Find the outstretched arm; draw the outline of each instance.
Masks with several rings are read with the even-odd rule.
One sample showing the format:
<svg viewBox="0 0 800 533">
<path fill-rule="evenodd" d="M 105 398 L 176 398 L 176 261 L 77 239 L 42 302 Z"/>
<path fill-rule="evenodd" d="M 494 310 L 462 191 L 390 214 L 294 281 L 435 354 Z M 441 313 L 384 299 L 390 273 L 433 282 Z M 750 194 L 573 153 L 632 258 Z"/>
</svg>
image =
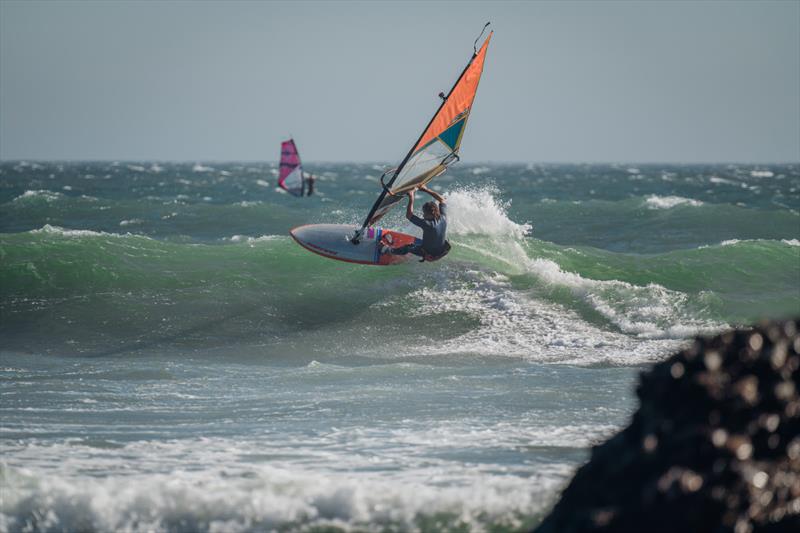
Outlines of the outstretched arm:
<svg viewBox="0 0 800 533">
<path fill-rule="evenodd" d="M 408 201 L 406 213 L 406 219 L 412 220 L 413 216 L 414 216 L 413 212 L 414 202 L 415 190 L 413 189 L 408 192 Z"/>
<path fill-rule="evenodd" d="M 430 189 L 427 186 L 423 185 L 419 187 L 419 191 L 420 190 L 427 193 L 433 197 L 436 201 L 442 204 L 446 203 L 444 198 L 441 195 L 434 191 Z"/>
</svg>

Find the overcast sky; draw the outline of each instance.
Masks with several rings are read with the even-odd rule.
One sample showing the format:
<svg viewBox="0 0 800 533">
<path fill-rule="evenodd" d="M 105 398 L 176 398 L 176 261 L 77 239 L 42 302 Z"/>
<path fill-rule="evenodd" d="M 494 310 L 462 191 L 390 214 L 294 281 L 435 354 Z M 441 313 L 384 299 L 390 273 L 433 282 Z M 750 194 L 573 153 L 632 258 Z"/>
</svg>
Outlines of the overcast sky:
<svg viewBox="0 0 800 533">
<path fill-rule="evenodd" d="M 293 134 L 306 161 L 399 161 L 438 107 L 437 93 L 450 87 L 472 53 L 472 43 L 486 20 L 492 21 L 495 32 L 462 149 L 463 161 L 588 162 L 771 162 L 800 160 L 800 1 L 769 2 L 366 2 L 21 2 L 0 0 L 0 159 L 207 160 L 277 160 L 280 140 Z"/>
</svg>

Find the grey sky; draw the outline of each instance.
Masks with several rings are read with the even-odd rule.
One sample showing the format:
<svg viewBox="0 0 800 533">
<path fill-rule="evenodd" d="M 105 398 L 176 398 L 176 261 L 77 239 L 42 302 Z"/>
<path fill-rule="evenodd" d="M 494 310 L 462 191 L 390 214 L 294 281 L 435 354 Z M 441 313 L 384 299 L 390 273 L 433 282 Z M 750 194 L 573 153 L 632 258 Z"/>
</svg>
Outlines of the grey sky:
<svg viewBox="0 0 800 533">
<path fill-rule="evenodd" d="M 450 87 L 472 52 L 472 43 L 485 21 L 492 20 L 495 34 L 462 149 L 464 161 L 633 161 L 637 162 L 800 161 L 800 2 L 447 2 L 443 3 L 265 2 L 21 2 L 0 0 L 0 159 L 276 160 L 281 139 L 293 133 L 304 159 L 323 161 L 396 161 L 401 159 L 437 107 L 437 93 Z"/>
</svg>

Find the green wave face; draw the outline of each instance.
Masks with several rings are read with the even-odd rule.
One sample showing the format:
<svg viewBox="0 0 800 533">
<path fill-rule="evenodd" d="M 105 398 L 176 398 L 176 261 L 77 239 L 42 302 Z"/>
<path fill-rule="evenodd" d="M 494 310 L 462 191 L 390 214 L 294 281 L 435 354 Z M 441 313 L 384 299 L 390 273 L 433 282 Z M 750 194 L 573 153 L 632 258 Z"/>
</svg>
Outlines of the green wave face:
<svg viewBox="0 0 800 533">
<path fill-rule="evenodd" d="M 651 195 L 616 201 L 592 200 L 579 203 L 568 201 L 552 201 L 526 206 L 534 215 L 536 234 L 546 235 L 548 241 L 562 244 L 581 245 L 613 251 L 651 254 L 667 251 L 715 245 L 728 240 L 789 240 L 794 238 L 800 225 L 800 217 L 791 210 L 777 210 L 725 204 L 692 204 L 690 199 L 679 197 L 655 198 Z"/>
<path fill-rule="evenodd" d="M 207 343 L 218 345 L 249 339 L 268 339 L 290 336 L 329 318 L 334 312 L 338 320 L 358 314 L 381 298 L 381 283 L 395 279 L 391 272 L 381 269 L 364 269 L 320 259 L 295 245 L 288 236 L 268 237 L 247 242 L 218 245 L 170 243 L 139 236 L 67 231 L 48 227 L 44 230 L 0 236 L 0 258 L 4 264 L 0 276 L 0 298 L 5 319 L 0 327 L 3 335 L 23 341 L 48 337 L 56 347 L 74 338 L 88 351 L 120 337 L 127 344 L 142 336 L 156 336 L 169 341 Z"/>
<path fill-rule="evenodd" d="M 115 345 L 135 345 L 137 338 L 155 336 L 165 342 L 211 343 L 281 341 L 288 337 L 316 337 L 323 346 L 336 339 L 344 345 L 354 338 L 368 350 L 368 328 L 378 328 L 383 336 L 449 339 L 477 328 L 485 318 L 467 297 L 436 310 L 440 300 L 498 283 L 491 298 L 524 299 L 560 306 L 591 324 L 636 337 L 681 337 L 686 331 L 712 329 L 723 324 L 745 323 L 764 316 L 789 316 L 800 311 L 796 280 L 800 249 L 795 243 L 776 241 L 746 241 L 647 255 L 617 253 L 588 247 L 561 246 L 529 237 L 453 234 L 454 251 L 445 262 L 389 268 L 372 268 L 326 260 L 297 247 L 288 236 L 270 236 L 223 244 L 192 244 L 160 241 L 136 235 L 121 235 L 48 228 L 0 237 L 0 292 L 4 317 L 2 335 L 23 341 L 32 337 L 56 339 L 55 345 L 78 338 L 77 347 L 88 352 L 122 337 Z"/>
<path fill-rule="evenodd" d="M 744 324 L 766 317 L 781 318 L 800 314 L 800 295 L 797 288 L 800 248 L 796 241 L 753 240 L 733 242 L 687 250 L 678 250 L 652 255 L 620 254 L 586 247 L 566 248 L 543 243 L 539 251 L 542 257 L 549 257 L 557 261 L 563 269 L 580 273 L 583 277 L 605 281 L 616 280 L 639 286 L 656 285 L 689 295 L 704 295 L 709 304 L 707 310 L 715 320 L 736 324 Z"/>
</svg>

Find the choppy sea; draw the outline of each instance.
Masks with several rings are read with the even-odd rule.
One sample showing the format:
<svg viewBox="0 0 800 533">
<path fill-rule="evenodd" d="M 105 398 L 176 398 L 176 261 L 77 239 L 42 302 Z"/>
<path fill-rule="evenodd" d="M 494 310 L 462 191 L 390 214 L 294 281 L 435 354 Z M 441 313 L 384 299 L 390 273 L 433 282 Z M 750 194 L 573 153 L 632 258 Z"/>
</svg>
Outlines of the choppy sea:
<svg viewBox="0 0 800 533">
<path fill-rule="evenodd" d="M 275 188 L 275 163 L 0 162 L 0 531 L 393 531 L 516 531 L 537 524 L 593 445 L 626 424 L 635 406 L 634 386 L 638 371 L 682 346 L 689 337 L 758 320 L 800 315 L 800 165 L 459 165 L 434 182 L 449 200 L 451 254 L 440 262 L 386 267 L 359 266 L 327 260 L 298 247 L 287 234 L 290 227 L 313 222 L 360 223 L 378 193 L 382 164 L 308 164 L 319 177 L 316 196 L 296 199 Z M 397 208 L 383 222 L 386 227 L 413 232 Z"/>
</svg>

